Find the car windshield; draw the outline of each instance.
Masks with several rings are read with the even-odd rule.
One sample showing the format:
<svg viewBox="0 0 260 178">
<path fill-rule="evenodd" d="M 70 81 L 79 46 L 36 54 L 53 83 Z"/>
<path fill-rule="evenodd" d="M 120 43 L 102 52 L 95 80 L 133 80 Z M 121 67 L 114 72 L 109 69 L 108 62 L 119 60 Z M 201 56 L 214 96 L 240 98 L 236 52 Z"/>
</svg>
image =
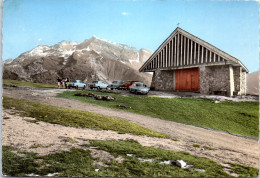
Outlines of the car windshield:
<svg viewBox="0 0 260 178">
<path fill-rule="evenodd" d="M 82 83 L 82 81 L 81 80 L 77 80 L 78 83 Z"/>
<path fill-rule="evenodd" d="M 98 83 L 98 81 L 93 81 L 93 83 Z"/>
<path fill-rule="evenodd" d="M 116 81 L 111 82 L 114 84 L 119 83 Z"/>
<path fill-rule="evenodd" d="M 76 82 L 76 80 L 74 79 L 72 79 L 71 82 Z"/>
<path fill-rule="evenodd" d="M 145 85 L 142 83 L 136 83 L 136 86 L 141 87 Z"/>
</svg>

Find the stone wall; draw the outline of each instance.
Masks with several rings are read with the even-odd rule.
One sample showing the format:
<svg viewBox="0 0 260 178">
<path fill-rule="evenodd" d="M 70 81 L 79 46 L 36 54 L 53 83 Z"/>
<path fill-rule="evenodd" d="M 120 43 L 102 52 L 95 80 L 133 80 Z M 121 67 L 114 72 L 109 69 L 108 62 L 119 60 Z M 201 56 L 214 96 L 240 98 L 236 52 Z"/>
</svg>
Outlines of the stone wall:
<svg viewBox="0 0 260 178">
<path fill-rule="evenodd" d="M 235 92 L 237 95 L 241 95 L 246 94 L 246 72 L 244 72 L 242 71 L 242 67 L 233 67 L 234 71 L 234 80 L 235 88 Z"/>
<path fill-rule="evenodd" d="M 229 66 L 202 66 L 204 67 L 200 67 L 200 93 L 205 94 L 224 94 L 224 93 L 229 96 L 231 95 L 230 88 L 230 70 Z"/>
<path fill-rule="evenodd" d="M 240 91 L 239 95 L 245 95 L 246 93 L 246 72 L 241 72 L 240 77 Z"/>
<path fill-rule="evenodd" d="M 234 75 L 234 71 L 232 66 L 229 66 L 229 81 L 230 87 L 228 92 L 228 96 L 233 96 L 235 89 Z"/>
<path fill-rule="evenodd" d="M 234 75 L 234 79 L 235 91 L 240 91 L 240 87 L 241 87 L 240 83 L 242 83 L 240 81 L 242 69 L 241 67 L 233 67 Z"/>
<path fill-rule="evenodd" d="M 174 77 L 175 72 L 171 70 L 160 70 L 158 69 L 154 72 L 151 85 L 151 89 L 153 90 L 170 91 L 175 90 L 175 79 L 174 81 L 175 75 Z"/>
<path fill-rule="evenodd" d="M 242 71 L 242 67 L 236 67 L 229 65 L 224 65 L 220 66 L 200 66 L 200 93 L 205 94 L 211 94 L 220 95 L 233 96 L 233 94 L 241 95 L 246 93 L 245 89 L 246 81 L 245 82 L 246 73 Z M 157 69 L 153 75 L 151 86 L 151 90 L 171 91 L 175 91 L 175 72 L 172 70 L 161 70 Z"/>
</svg>

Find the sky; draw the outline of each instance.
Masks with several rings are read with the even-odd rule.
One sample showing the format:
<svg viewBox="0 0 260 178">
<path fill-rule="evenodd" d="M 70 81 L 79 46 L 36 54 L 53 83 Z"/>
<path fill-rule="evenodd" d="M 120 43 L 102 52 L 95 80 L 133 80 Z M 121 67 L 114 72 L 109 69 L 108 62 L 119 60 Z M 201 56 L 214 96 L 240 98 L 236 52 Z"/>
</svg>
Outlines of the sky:
<svg viewBox="0 0 260 178">
<path fill-rule="evenodd" d="M 155 51 L 160 45 L 175 29 L 179 22 L 179 27 L 192 34 L 202 39 L 233 56 L 241 60 L 244 65 L 252 72 L 257 71 L 259 67 L 259 3 L 255 1 L 215 1 L 153 0 L 5 0 L 3 4 L 3 27 L 2 31 L 3 37 L 3 60 L 16 58 L 22 53 L 31 50 L 39 45 L 54 45 L 64 40 L 69 41 L 74 41 L 79 43 L 94 36 L 115 42 L 128 45 L 138 49 L 144 48 Z"/>
</svg>

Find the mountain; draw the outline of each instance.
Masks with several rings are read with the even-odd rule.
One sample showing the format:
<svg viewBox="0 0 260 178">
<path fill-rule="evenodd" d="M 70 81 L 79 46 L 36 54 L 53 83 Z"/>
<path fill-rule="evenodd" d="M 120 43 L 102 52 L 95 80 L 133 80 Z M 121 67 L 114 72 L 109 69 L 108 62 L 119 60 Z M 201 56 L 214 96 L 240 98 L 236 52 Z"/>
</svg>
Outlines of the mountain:
<svg viewBox="0 0 260 178">
<path fill-rule="evenodd" d="M 146 49 L 137 50 L 136 48 L 106 40 L 93 36 L 93 37 L 80 43 L 69 41 L 63 41 L 52 46 L 42 45 L 30 51 L 23 53 L 15 59 L 13 60 L 4 61 L 3 79 L 8 79 L 23 80 L 35 82 L 56 83 L 57 77 L 64 78 L 79 79 L 89 83 L 93 80 L 102 80 L 109 83 L 115 80 L 134 80 L 143 81 L 150 86 L 152 75 L 145 73 L 139 73 L 138 70 L 145 61 L 151 56 L 152 52 Z"/>
<path fill-rule="evenodd" d="M 246 93 L 248 94 L 255 95 L 259 95 L 259 71 L 255 71 L 257 72 L 250 73 L 246 75 L 246 80 L 247 78 L 246 83 L 247 90 Z"/>
</svg>

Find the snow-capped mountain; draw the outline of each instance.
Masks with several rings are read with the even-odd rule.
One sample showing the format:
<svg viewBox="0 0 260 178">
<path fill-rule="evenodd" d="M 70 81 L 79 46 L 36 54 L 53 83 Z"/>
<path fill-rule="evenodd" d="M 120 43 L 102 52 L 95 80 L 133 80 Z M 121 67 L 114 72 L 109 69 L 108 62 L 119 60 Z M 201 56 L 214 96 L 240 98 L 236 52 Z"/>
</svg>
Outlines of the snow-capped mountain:
<svg viewBox="0 0 260 178">
<path fill-rule="evenodd" d="M 19 79 L 36 82 L 40 82 L 55 83 L 58 76 L 59 77 L 66 78 L 67 77 L 86 81 L 99 80 L 103 80 L 110 83 L 113 80 L 137 80 L 146 82 L 149 86 L 151 78 L 150 74 L 139 73 L 138 70 L 141 66 L 150 56 L 152 52 L 146 49 L 137 50 L 136 48 L 106 40 L 93 36 L 93 37 L 80 43 L 69 41 L 63 41 L 52 46 L 42 45 L 38 46 L 32 50 L 21 54 L 20 56 L 13 60 L 4 61 L 4 69 L 3 78 L 15 79 Z"/>
</svg>

